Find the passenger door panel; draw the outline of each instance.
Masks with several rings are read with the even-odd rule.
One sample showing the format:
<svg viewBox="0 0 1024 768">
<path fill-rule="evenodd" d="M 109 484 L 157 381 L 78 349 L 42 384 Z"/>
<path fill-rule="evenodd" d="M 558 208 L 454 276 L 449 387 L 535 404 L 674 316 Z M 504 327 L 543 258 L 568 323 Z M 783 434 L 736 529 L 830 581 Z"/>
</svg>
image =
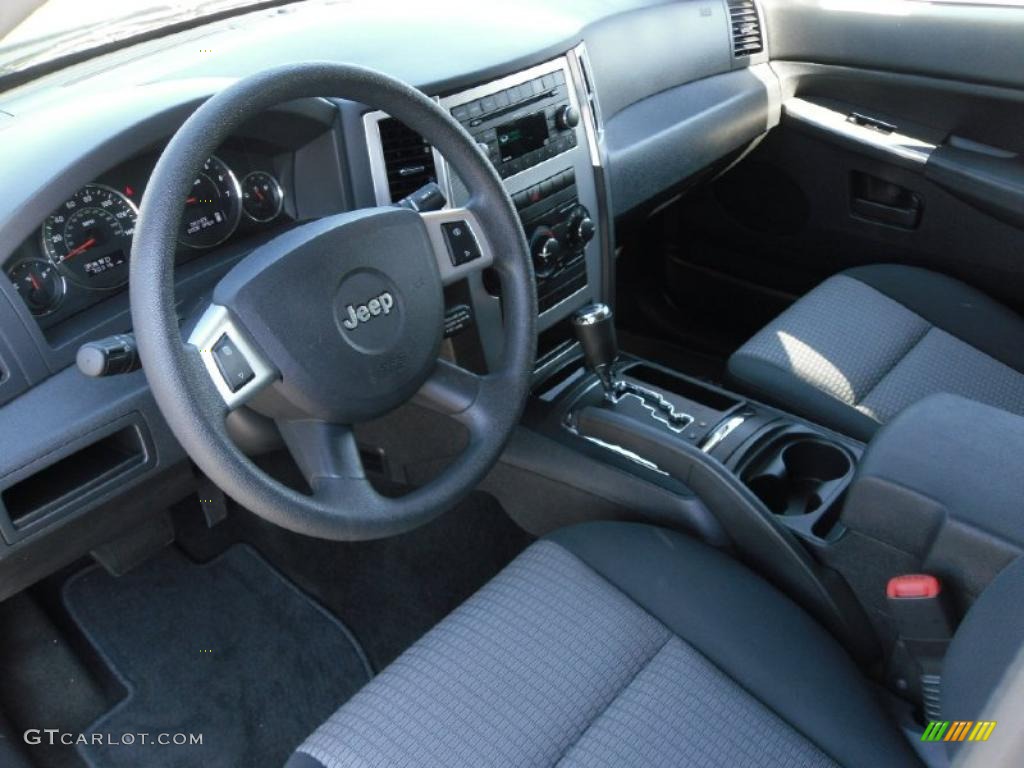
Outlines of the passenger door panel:
<svg viewBox="0 0 1024 768">
<path fill-rule="evenodd" d="M 831 274 L 857 264 L 897 262 L 922 266 L 957 277 L 1021 311 L 1024 307 L 1024 44 L 1024 7 L 895 1 L 882 3 L 859 0 L 762 0 L 773 69 L 779 78 L 783 108 L 782 123 L 749 156 L 699 194 L 686 199 L 672 211 L 662 285 L 674 307 L 700 307 L 708 324 L 733 325 L 732 344 L 755 331 L 784 305 Z"/>
</svg>

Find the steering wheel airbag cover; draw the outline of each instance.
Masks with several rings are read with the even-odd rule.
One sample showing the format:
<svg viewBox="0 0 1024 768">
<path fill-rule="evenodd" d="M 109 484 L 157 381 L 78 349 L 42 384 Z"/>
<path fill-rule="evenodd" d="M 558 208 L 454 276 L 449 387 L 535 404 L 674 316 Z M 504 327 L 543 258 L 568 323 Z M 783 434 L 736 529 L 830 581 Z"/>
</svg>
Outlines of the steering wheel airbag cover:
<svg viewBox="0 0 1024 768">
<path fill-rule="evenodd" d="M 364 209 L 327 217 L 282 234 L 247 257 L 220 282 L 214 294 L 214 303 L 230 308 L 256 342 L 278 366 L 281 376 L 276 386 L 283 397 L 312 417 L 347 424 L 372 419 L 401 405 L 417 391 L 433 368 L 441 342 L 444 312 L 442 282 L 430 241 L 420 216 L 407 209 Z"/>
</svg>

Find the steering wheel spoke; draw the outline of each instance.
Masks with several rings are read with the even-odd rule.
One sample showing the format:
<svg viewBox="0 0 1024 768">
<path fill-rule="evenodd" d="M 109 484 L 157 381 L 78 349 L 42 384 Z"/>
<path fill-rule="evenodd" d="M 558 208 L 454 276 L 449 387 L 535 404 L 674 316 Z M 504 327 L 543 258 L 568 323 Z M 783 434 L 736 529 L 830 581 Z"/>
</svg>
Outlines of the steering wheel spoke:
<svg viewBox="0 0 1024 768">
<path fill-rule="evenodd" d="M 422 213 L 421 217 L 427 229 L 444 286 L 449 285 L 472 274 L 491 266 L 494 262 L 494 252 L 475 213 L 466 206 Z"/>
<path fill-rule="evenodd" d="M 443 359 L 438 359 L 435 369 L 413 398 L 413 402 L 432 411 L 454 418 L 465 426 L 474 436 L 485 430 L 488 419 L 485 411 L 484 402 L 491 387 L 488 377 L 476 374 Z"/>
<path fill-rule="evenodd" d="M 228 410 L 233 410 L 244 404 L 272 382 L 277 376 L 276 370 L 255 348 L 242 328 L 226 307 L 212 303 L 199 319 L 188 340 L 188 344 L 195 347 L 210 379 L 223 400 Z"/>
<path fill-rule="evenodd" d="M 357 504 L 376 495 L 365 474 L 354 433 L 350 426 L 312 419 L 277 420 L 278 428 L 289 451 L 312 490 L 315 498 L 327 503 Z"/>
</svg>

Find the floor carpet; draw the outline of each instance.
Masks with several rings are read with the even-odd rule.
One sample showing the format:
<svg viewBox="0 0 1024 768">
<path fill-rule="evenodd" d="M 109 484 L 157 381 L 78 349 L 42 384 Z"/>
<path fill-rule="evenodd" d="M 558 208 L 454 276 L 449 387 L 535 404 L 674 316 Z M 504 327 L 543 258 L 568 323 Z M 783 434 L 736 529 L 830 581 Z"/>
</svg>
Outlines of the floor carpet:
<svg viewBox="0 0 1024 768">
<path fill-rule="evenodd" d="M 260 555 L 245 545 L 235 545 L 206 565 L 197 565 L 173 548 L 119 579 L 94 566 L 70 579 L 63 590 L 68 612 L 129 690 L 127 697 L 88 728 L 85 735 L 103 734 L 102 742 L 78 746 L 87 763 L 98 768 L 145 765 L 160 768 L 260 766 L 279 766 L 311 731 L 370 678 L 366 657 L 346 627 L 273 569 Z M 154 744 L 160 734 L 202 734 L 202 744 Z M 128 745 L 124 734 L 136 734 Z M 146 744 L 137 734 L 148 734 Z"/>
</svg>

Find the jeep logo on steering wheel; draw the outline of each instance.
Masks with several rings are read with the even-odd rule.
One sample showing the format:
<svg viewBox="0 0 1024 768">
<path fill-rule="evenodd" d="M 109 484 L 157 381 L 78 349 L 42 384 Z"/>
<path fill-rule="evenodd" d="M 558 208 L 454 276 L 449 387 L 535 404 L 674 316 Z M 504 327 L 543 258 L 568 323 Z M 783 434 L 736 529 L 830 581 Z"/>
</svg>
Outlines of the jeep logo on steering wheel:
<svg viewBox="0 0 1024 768">
<path fill-rule="evenodd" d="M 350 331 L 356 329 L 361 323 L 365 323 L 382 314 L 388 315 L 394 305 L 394 298 L 390 292 L 386 291 L 358 306 L 348 304 L 345 309 L 348 317 L 342 321 L 343 326 Z"/>
</svg>

